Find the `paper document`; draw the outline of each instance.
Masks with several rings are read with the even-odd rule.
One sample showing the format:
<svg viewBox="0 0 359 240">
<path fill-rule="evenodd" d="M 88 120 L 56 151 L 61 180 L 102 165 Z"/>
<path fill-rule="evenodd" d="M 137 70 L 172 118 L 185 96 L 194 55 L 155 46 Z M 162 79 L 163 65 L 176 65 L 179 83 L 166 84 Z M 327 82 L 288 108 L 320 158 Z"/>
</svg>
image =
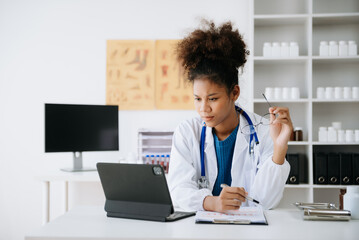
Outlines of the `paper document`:
<svg viewBox="0 0 359 240">
<path fill-rule="evenodd" d="M 196 223 L 214 223 L 237 224 L 263 224 L 268 225 L 263 211 L 261 207 L 242 207 L 238 210 L 232 210 L 227 212 L 226 214 L 217 212 L 205 211 L 197 211 L 195 218 Z"/>
</svg>

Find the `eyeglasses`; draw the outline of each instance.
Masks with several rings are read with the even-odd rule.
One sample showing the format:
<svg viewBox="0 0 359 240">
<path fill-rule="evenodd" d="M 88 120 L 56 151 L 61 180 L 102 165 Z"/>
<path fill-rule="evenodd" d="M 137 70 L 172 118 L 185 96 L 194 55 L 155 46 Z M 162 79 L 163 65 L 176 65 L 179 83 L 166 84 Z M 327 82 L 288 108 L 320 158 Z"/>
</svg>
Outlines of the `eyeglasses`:
<svg viewBox="0 0 359 240">
<path fill-rule="evenodd" d="M 259 125 L 268 126 L 272 124 L 275 119 L 275 115 L 276 114 L 271 113 L 267 113 L 261 116 L 259 121 L 258 122 L 255 116 L 254 116 L 252 120 L 253 125 L 249 124 L 248 124 L 243 127 L 241 127 L 241 133 L 245 135 L 249 135 L 254 134 L 256 129 Z M 268 101 L 264 93 L 262 93 L 263 96 L 267 103 L 268 103 L 269 107 L 272 107 L 270 103 Z M 273 115 L 274 117 L 271 121 L 271 115 Z"/>
</svg>

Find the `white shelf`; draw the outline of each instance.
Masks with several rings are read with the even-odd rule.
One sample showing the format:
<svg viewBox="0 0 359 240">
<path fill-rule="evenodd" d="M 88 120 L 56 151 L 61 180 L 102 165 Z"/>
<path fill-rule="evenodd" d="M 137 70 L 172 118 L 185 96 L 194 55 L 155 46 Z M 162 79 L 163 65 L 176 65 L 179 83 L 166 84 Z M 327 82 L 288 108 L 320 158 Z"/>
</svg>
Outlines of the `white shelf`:
<svg viewBox="0 0 359 240">
<path fill-rule="evenodd" d="M 255 64 L 260 63 L 267 63 L 271 64 L 276 63 L 276 64 L 289 63 L 287 62 L 294 63 L 304 63 L 308 60 L 311 59 L 307 56 L 289 57 L 285 58 L 281 57 L 273 58 L 275 57 L 272 57 L 254 56 L 253 59 L 255 62 Z"/>
<path fill-rule="evenodd" d="M 329 145 L 327 146 L 336 145 L 341 145 L 346 146 L 359 145 L 359 142 L 349 142 L 351 143 L 346 142 L 342 143 L 343 142 L 319 142 L 315 141 L 317 142 L 313 142 L 313 145 Z"/>
<path fill-rule="evenodd" d="M 290 15 L 284 14 L 282 15 L 255 15 L 254 17 L 254 21 L 255 27 L 271 26 L 276 25 L 274 26 L 291 25 L 301 25 L 305 24 L 308 20 L 308 14 L 304 14 Z"/>
<path fill-rule="evenodd" d="M 355 63 L 359 62 L 359 55 L 355 55 L 357 56 L 334 56 L 330 57 L 324 56 L 312 56 L 313 62 L 330 63 L 334 63 L 338 62 L 338 63 L 342 62 Z"/>
<path fill-rule="evenodd" d="M 309 99 L 285 99 L 281 100 L 273 99 L 269 99 L 267 100 L 271 103 L 308 103 L 310 102 Z M 255 103 L 267 103 L 265 99 L 264 99 L 257 98 L 252 101 Z"/>
<path fill-rule="evenodd" d="M 332 99 L 334 100 L 326 99 L 312 99 L 313 103 L 350 103 L 348 102 L 352 103 L 355 102 L 359 103 L 359 99 Z"/>
<path fill-rule="evenodd" d="M 313 14 L 313 25 L 318 25 L 323 24 L 327 25 L 334 24 L 340 24 L 355 23 L 359 23 L 359 13 L 329 13 L 327 14 Z"/>
<path fill-rule="evenodd" d="M 165 136 L 159 136 L 147 135 L 143 135 L 142 138 L 144 140 L 154 140 L 152 139 L 161 140 L 172 140 L 172 133 L 171 135 Z"/>
<path fill-rule="evenodd" d="M 324 185 L 316 184 L 287 184 L 286 183 L 285 188 L 301 188 L 305 189 L 309 188 L 322 189 L 336 189 L 345 188 L 351 185 L 338 185 L 322 184 Z"/>
<path fill-rule="evenodd" d="M 338 189 L 343 188 L 343 189 L 347 187 L 349 185 L 332 185 L 324 184 L 326 185 L 313 184 L 312 186 L 313 188 L 322 189 Z"/>
<path fill-rule="evenodd" d="M 171 149 L 172 146 L 171 145 L 165 146 L 167 145 L 158 146 L 160 145 L 142 145 L 142 149 L 147 149 L 151 148 L 160 149 Z"/>
<path fill-rule="evenodd" d="M 286 183 L 285 188 L 292 188 L 290 189 L 300 188 L 305 189 L 310 188 L 310 185 L 308 184 L 287 184 Z"/>
<path fill-rule="evenodd" d="M 289 144 L 287 145 L 297 146 L 301 146 L 301 145 L 305 146 L 311 144 L 307 141 L 291 141 L 287 143 Z"/>
</svg>

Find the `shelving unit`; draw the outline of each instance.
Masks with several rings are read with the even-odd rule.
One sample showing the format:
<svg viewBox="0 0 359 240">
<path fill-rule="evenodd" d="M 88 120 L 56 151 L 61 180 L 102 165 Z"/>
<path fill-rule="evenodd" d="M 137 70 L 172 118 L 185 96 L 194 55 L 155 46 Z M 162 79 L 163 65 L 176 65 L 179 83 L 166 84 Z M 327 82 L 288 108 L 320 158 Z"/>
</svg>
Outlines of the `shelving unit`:
<svg viewBox="0 0 359 240">
<path fill-rule="evenodd" d="M 145 163 L 146 154 L 147 155 L 170 155 L 172 145 L 172 141 L 173 131 L 162 130 L 144 129 L 139 129 L 138 132 L 138 156 L 140 160 L 144 163 Z"/>
<path fill-rule="evenodd" d="M 313 153 L 317 151 L 328 152 L 332 151 L 351 152 L 359 152 L 359 143 L 324 143 L 318 142 L 318 132 L 319 126 L 330 126 L 333 121 L 341 121 L 343 129 L 359 129 L 359 100 L 348 99 L 338 100 L 327 100 L 317 99 L 316 92 L 317 87 L 330 87 L 359 86 L 359 56 L 331 57 L 325 57 L 319 56 L 319 43 L 324 40 L 328 41 L 353 40 L 359 43 L 359 5 L 357 0 L 253 0 L 251 5 L 252 19 L 252 33 L 250 37 L 250 52 L 255 54 L 248 61 L 252 81 L 250 87 L 253 111 L 259 114 L 267 111 L 268 106 L 262 95 L 266 87 L 298 87 L 300 91 L 300 100 L 269 100 L 272 104 L 289 107 L 294 126 L 303 127 L 304 142 L 290 142 L 288 152 L 305 154 L 308 162 L 308 174 L 309 182 L 305 184 L 293 185 L 286 185 L 284 196 L 279 207 L 289 207 L 294 202 L 302 201 L 313 202 L 328 202 L 339 203 L 339 188 L 345 188 L 345 185 L 319 185 L 313 184 Z M 296 41 L 299 45 L 299 57 L 281 58 L 273 58 L 263 57 L 262 50 L 264 42 L 284 42 Z"/>
</svg>

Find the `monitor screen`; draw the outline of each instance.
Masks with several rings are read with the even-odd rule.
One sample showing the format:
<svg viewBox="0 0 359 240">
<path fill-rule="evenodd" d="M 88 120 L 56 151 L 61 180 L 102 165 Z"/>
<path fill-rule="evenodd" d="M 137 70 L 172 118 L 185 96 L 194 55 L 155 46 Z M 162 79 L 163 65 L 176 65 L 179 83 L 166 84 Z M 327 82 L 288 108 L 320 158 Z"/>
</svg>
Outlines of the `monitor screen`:
<svg viewBox="0 0 359 240">
<path fill-rule="evenodd" d="M 100 105 L 85 105 L 63 104 L 45 104 L 45 152 L 71 152 L 94 151 L 108 151 L 119 150 L 118 121 L 118 106 Z"/>
</svg>

